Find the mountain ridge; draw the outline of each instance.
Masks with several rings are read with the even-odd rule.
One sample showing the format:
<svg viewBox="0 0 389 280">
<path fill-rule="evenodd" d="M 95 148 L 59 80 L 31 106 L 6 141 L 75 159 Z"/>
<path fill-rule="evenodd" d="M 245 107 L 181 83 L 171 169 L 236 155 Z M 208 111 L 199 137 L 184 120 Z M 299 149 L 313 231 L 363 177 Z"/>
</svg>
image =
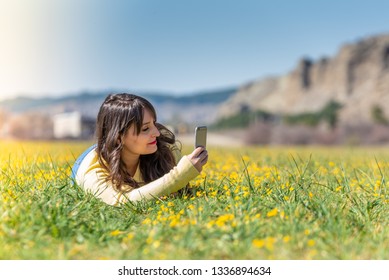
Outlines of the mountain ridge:
<svg viewBox="0 0 389 280">
<path fill-rule="evenodd" d="M 236 88 L 231 87 L 205 91 L 201 91 L 186 95 L 175 95 L 167 93 L 149 92 L 142 92 L 140 91 L 136 94 L 146 98 L 155 106 L 159 119 L 166 122 L 173 122 L 178 120 L 182 120 L 189 123 L 200 122 L 207 124 L 215 120 L 216 115 L 214 108 L 227 99 L 236 92 Z M 67 95 L 56 97 L 43 97 L 37 98 L 25 97 L 21 97 L 0 101 L 0 108 L 14 114 L 22 114 L 30 112 L 45 112 L 45 114 L 51 116 L 57 114 L 66 112 L 77 111 L 86 117 L 95 118 L 102 103 L 108 94 L 125 92 L 122 90 L 108 90 L 110 91 L 92 92 L 81 92 L 77 94 Z"/>
<path fill-rule="evenodd" d="M 330 101 L 337 101 L 342 107 L 339 112 L 339 122 L 346 124 L 372 123 L 372 112 L 376 106 L 381 108 L 384 115 L 389 119 L 389 34 L 381 34 L 373 36 L 362 38 L 354 42 L 343 44 L 333 57 L 324 57 L 314 61 L 308 58 L 302 58 L 294 69 L 283 75 L 271 77 L 264 77 L 241 86 L 236 93 L 219 107 L 218 118 L 223 118 L 248 110 L 252 111 L 261 110 L 280 115 L 289 115 L 321 111 Z"/>
</svg>

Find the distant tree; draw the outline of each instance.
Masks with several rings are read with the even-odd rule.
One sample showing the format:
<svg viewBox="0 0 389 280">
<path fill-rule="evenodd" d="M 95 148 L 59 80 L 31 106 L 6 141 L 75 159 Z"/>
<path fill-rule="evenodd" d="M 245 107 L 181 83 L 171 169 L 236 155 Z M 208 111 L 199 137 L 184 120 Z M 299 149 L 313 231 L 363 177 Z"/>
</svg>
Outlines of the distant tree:
<svg viewBox="0 0 389 280">
<path fill-rule="evenodd" d="M 327 122 L 332 129 L 336 127 L 338 119 L 338 111 L 341 107 L 341 104 L 335 101 L 331 100 L 321 111 L 315 112 L 304 113 L 293 115 L 285 116 L 284 119 L 287 124 L 303 124 L 311 126 L 316 126 L 322 121 Z"/>
<path fill-rule="evenodd" d="M 320 114 L 321 114 L 321 118 L 327 122 L 332 129 L 333 129 L 336 127 L 338 119 L 338 110 L 342 107 L 341 104 L 335 101 L 331 100 L 323 109 Z"/>
<path fill-rule="evenodd" d="M 374 105 L 371 109 L 371 113 L 374 123 L 379 124 L 388 124 L 388 121 L 386 117 L 385 116 L 383 109 L 378 105 Z"/>
<path fill-rule="evenodd" d="M 310 126 L 315 126 L 319 124 L 320 120 L 320 114 L 316 113 L 300 113 L 302 114 L 290 115 L 284 116 L 284 119 L 285 123 L 294 125 L 301 124 L 307 125 Z"/>
<path fill-rule="evenodd" d="M 234 115 L 221 119 L 215 122 L 210 128 L 218 129 L 241 128 L 246 128 L 252 124 L 258 121 L 265 122 L 270 122 L 276 117 L 270 113 L 261 110 L 255 111 L 251 111 L 248 109 L 243 109 L 238 113 Z"/>
</svg>

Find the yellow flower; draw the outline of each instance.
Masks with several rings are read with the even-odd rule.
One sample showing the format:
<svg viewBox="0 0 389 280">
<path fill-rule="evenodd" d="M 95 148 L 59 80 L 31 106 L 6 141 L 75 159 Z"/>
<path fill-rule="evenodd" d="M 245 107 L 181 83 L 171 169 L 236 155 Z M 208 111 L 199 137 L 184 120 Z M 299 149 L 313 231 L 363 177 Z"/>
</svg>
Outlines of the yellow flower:
<svg viewBox="0 0 389 280">
<path fill-rule="evenodd" d="M 110 236 L 117 236 L 125 232 L 119 230 L 115 230 L 110 232 Z"/>
<path fill-rule="evenodd" d="M 254 239 L 252 242 L 253 245 L 258 248 L 262 248 L 265 244 L 265 241 L 262 239 Z"/>
<path fill-rule="evenodd" d="M 252 242 L 253 246 L 258 248 L 262 248 L 264 247 L 270 251 L 272 251 L 274 248 L 274 244 L 276 240 L 274 237 L 267 237 L 264 239 L 254 239 Z"/>
<path fill-rule="evenodd" d="M 311 239 L 309 240 L 308 241 L 308 246 L 312 247 L 313 246 L 315 245 L 315 241 Z"/>
<path fill-rule="evenodd" d="M 153 221 L 149 218 L 147 218 L 141 222 L 143 223 L 141 224 L 145 224 L 145 225 L 153 223 L 151 222 Z"/>
<path fill-rule="evenodd" d="M 125 237 L 130 240 L 134 238 L 135 234 L 134 233 L 130 233 Z"/>
<path fill-rule="evenodd" d="M 267 217 L 272 217 L 277 215 L 278 211 L 278 210 L 279 209 L 275 208 L 273 209 L 267 213 Z"/>
</svg>

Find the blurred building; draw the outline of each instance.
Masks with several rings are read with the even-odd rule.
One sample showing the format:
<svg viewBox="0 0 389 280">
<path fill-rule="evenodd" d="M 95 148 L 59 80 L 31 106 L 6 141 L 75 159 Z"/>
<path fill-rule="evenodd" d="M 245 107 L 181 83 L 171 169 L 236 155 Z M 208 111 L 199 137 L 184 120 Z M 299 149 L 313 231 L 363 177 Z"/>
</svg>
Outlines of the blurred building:
<svg viewBox="0 0 389 280">
<path fill-rule="evenodd" d="M 95 119 L 89 117 L 83 116 L 79 111 L 73 111 L 75 112 L 70 112 L 58 114 L 53 116 L 53 134 L 54 138 L 59 139 L 88 139 L 93 137 L 95 128 Z"/>
</svg>

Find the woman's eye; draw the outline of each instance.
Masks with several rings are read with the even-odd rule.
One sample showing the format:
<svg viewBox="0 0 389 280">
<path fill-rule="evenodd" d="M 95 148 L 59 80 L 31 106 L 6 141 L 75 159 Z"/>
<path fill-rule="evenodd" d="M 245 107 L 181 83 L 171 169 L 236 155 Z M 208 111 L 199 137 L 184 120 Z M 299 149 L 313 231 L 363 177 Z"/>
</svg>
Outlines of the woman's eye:
<svg viewBox="0 0 389 280">
<path fill-rule="evenodd" d="M 149 129 L 149 127 L 146 127 L 142 129 L 142 132 L 147 132 Z"/>
</svg>

